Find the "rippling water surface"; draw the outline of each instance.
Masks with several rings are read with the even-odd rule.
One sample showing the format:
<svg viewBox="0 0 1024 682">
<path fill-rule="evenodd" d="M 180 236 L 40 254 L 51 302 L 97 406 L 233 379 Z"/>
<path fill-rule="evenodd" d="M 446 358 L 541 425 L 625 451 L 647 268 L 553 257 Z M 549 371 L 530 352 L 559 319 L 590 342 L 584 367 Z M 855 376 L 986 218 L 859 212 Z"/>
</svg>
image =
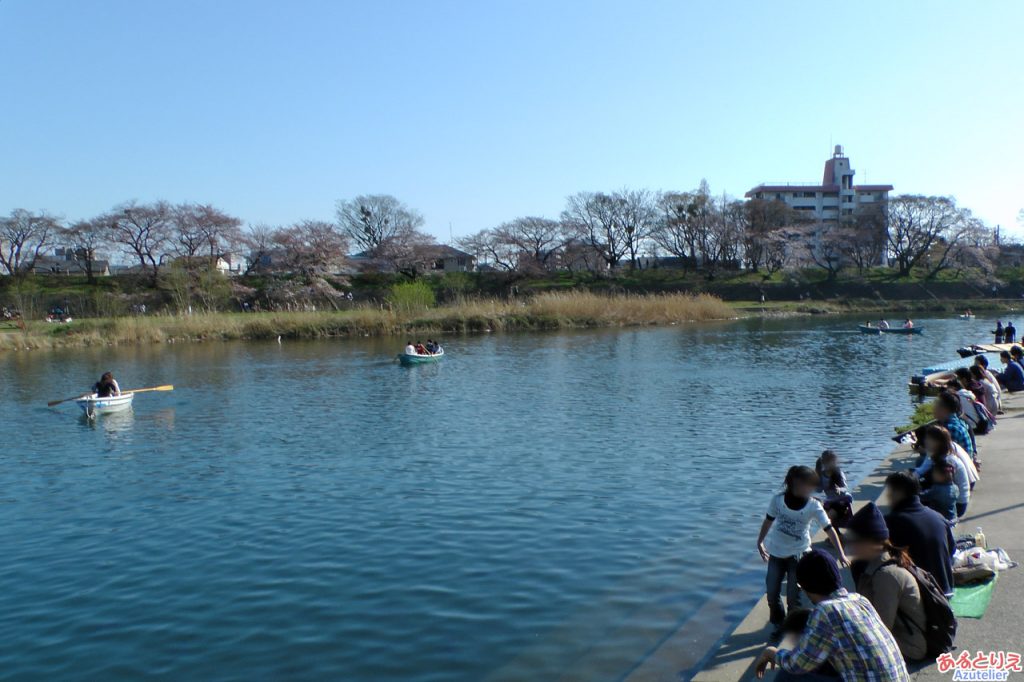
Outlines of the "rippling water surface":
<svg viewBox="0 0 1024 682">
<path fill-rule="evenodd" d="M 5 432 L 0 473 L 0 678 L 68 680 L 174 679 L 409 680 L 621 679 L 680 626 L 704 637 L 678 660 L 682 669 L 752 603 L 761 578 L 752 547 L 764 506 L 789 464 L 812 461 L 823 447 L 838 448 L 855 480 L 890 450 L 891 426 L 910 414 L 906 377 L 982 336 L 986 321 L 928 320 L 922 338 L 869 337 L 850 332 L 856 319 L 761 320 L 640 330 L 452 338 L 443 365 L 402 368 L 391 362 L 396 343 L 383 341 L 189 345 L 0 355 L 0 413 Z M 86 423 L 68 406 L 47 410 L 45 401 L 74 393 L 111 368 L 125 387 L 173 382 L 175 392 L 138 395 L 133 412 Z"/>
</svg>

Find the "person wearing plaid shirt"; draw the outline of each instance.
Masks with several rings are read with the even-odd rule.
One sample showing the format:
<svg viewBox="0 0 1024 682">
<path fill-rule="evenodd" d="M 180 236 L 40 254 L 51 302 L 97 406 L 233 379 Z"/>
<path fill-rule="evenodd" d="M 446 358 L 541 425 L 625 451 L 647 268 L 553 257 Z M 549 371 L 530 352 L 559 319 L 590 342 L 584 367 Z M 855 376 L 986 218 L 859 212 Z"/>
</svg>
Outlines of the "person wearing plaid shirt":
<svg viewBox="0 0 1024 682">
<path fill-rule="evenodd" d="M 909 682 L 909 675 L 897 643 L 868 600 L 861 595 L 848 593 L 842 586 L 838 567 L 832 556 L 819 550 L 814 550 L 803 557 L 798 565 L 798 582 L 815 606 L 808 621 L 807 628 L 793 649 L 766 648 L 758 660 L 756 668 L 758 678 L 762 678 L 769 667 L 777 665 L 780 669 L 775 681 L 810 682 L 815 680 L 836 679 L 814 674 L 825 662 L 831 663 L 844 682 Z"/>
</svg>

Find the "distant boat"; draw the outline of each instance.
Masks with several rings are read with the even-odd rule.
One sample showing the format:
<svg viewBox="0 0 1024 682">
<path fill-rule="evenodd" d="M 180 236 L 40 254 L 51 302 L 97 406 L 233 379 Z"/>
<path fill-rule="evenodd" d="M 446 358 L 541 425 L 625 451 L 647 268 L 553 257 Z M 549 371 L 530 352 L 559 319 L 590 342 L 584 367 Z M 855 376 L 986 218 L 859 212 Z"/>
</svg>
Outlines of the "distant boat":
<svg viewBox="0 0 1024 682">
<path fill-rule="evenodd" d="M 913 335 L 922 334 L 924 328 L 917 327 L 909 328 L 900 327 L 896 328 L 879 329 L 883 333 L 892 334 Z"/>
<path fill-rule="evenodd" d="M 859 325 L 858 330 L 864 334 L 881 335 L 882 328 L 865 325 Z"/>
<path fill-rule="evenodd" d="M 967 313 L 965 314 L 961 314 L 959 315 L 959 319 L 966 320 L 970 320 L 975 319 L 976 316 L 973 314 Z"/>
<path fill-rule="evenodd" d="M 435 363 L 441 360 L 444 356 L 444 351 L 442 347 L 437 353 L 425 355 L 419 354 L 413 354 L 401 353 L 397 356 L 402 365 L 414 365 Z"/>
<path fill-rule="evenodd" d="M 94 395 L 80 397 L 75 401 L 82 409 L 85 414 L 91 417 L 96 415 L 120 412 L 130 408 L 135 394 L 130 392 L 116 396 L 100 397 Z"/>
</svg>

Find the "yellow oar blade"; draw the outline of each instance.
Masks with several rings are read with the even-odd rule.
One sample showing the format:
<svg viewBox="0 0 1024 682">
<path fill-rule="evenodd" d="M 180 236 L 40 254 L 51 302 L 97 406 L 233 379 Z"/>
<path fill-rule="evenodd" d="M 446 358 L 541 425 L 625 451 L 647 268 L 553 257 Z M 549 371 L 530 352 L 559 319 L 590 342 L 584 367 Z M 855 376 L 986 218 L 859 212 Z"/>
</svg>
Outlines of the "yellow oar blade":
<svg viewBox="0 0 1024 682">
<path fill-rule="evenodd" d="M 174 390 L 174 385 L 163 385 L 161 386 L 151 387 L 135 389 L 131 389 L 122 391 L 122 393 L 136 393 L 158 391 L 170 391 Z"/>
</svg>

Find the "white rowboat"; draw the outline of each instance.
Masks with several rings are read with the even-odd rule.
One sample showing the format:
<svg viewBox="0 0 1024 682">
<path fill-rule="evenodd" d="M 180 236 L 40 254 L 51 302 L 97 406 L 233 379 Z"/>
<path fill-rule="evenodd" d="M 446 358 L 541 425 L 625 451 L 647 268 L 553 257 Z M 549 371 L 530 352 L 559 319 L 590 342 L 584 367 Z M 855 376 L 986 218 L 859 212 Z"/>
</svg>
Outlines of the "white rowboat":
<svg viewBox="0 0 1024 682">
<path fill-rule="evenodd" d="M 398 358 L 403 365 L 415 365 L 439 362 L 444 356 L 444 351 L 442 347 L 437 353 L 424 355 L 420 354 L 413 354 L 399 353 Z"/>
<path fill-rule="evenodd" d="M 96 415 L 112 413 L 124 411 L 130 409 L 135 394 L 130 392 L 118 396 L 100 397 L 94 394 L 89 396 L 84 396 L 75 400 L 86 415 L 91 417 Z"/>
</svg>

